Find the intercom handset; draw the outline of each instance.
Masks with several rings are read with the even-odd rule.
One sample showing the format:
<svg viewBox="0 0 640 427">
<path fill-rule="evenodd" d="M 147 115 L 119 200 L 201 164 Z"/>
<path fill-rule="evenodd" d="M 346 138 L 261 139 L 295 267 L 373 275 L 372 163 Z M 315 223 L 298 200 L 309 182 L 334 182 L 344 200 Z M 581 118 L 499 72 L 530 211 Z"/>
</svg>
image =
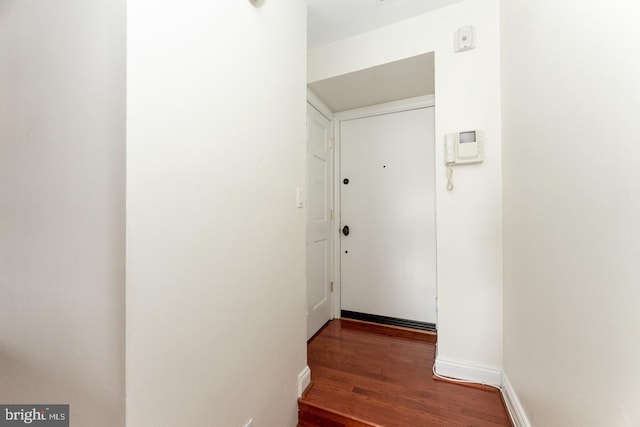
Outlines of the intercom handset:
<svg viewBox="0 0 640 427">
<path fill-rule="evenodd" d="M 449 191 L 453 190 L 452 175 L 452 166 L 457 165 L 477 164 L 482 162 L 484 158 L 484 139 L 483 132 L 479 130 L 472 130 L 470 131 L 447 133 L 445 139 L 445 165 L 447 165 L 447 173 L 448 183 L 447 188 Z"/>
</svg>

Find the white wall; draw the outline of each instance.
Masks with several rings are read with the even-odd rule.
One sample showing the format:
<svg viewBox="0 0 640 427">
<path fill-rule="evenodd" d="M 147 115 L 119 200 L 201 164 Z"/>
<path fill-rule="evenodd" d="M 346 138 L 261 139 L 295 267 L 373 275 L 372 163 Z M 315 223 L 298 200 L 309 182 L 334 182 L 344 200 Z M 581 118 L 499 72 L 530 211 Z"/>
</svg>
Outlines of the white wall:
<svg viewBox="0 0 640 427">
<path fill-rule="evenodd" d="M 502 54 L 503 95 L 505 280 L 504 285 L 504 368 L 533 426 L 640 426 L 640 232 L 640 152 L 637 145 L 640 140 L 640 29 L 637 24 L 640 4 L 634 0 L 600 1 L 507 0 L 502 2 Z"/>
<path fill-rule="evenodd" d="M 306 40 L 306 3 L 298 0 L 266 0 L 261 8 L 253 8 L 248 1 L 201 2 L 196 0 L 154 2 L 130 0 L 128 4 L 127 199 L 127 424 L 131 426 L 240 426 L 253 417 L 256 426 L 294 426 L 297 422 L 297 376 L 306 365 L 305 260 L 305 217 L 303 209 L 296 209 L 295 189 L 305 184 Z"/>
<path fill-rule="evenodd" d="M 124 292 L 125 52 L 125 1 L 101 0 L 60 0 L 53 2 L 30 0 L 5 0 L 0 3 L 0 387 L 0 403 L 53 403 L 70 404 L 72 426 L 118 427 L 124 425 Z"/>
<path fill-rule="evenodd" d="M 308 59 L 308 81 L 312 82 L 428 52 L 435 51 L 436 139 L 436 186 L 439 359 L 462 362 L 493 368 L 494 378 L 498 378 L 502 363 L 502 239 L 499 49 L 499 13 L 497 0 L 467 0 L 467 1 L 310 51 Z M 444 133 L 474 128 L 485 131 L 485 162 L 481 165 L 456 167 L 454 173 L 455 191 L 447 193 L 443 153 Z M 477 49 L 462 53 L 453 53 L 453 34 L 459 27 L 474 24 L 477 34 Z"/>
</svg>

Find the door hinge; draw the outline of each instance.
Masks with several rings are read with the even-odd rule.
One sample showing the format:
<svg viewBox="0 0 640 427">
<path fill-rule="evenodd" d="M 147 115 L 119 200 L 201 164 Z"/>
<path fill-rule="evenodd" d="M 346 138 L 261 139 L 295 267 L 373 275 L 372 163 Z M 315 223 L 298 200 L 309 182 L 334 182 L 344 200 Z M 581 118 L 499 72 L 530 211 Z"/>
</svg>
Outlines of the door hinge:
<svg viewBox="0 0 640 427">
<path fill-rule="evenodd" d="M 329 149 L 334 148 L 334 140 L 333 138 L 329 138 L 329 148 L 331 148 Z"/>
<path fill-rule="evenodd" d="M 332 209 L 330 209 L 329 214 L 329 220 L 332 221 L 334 217 L 334 210 Z"/>
<path fill-rule="evenodd" d="M 334 292 L 334 283 L 332 280 L 330 283 L 330 292 Z"/>
</svg>

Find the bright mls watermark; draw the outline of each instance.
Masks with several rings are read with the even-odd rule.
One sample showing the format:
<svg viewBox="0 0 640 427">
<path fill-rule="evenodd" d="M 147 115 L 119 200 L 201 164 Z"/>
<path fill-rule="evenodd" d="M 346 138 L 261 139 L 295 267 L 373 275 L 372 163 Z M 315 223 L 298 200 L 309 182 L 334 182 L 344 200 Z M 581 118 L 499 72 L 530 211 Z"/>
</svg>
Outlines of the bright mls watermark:
<svg viewBox="0 0 640 427">
<path fill-rule="evenodd" d="M 29 404 L 25 405 L 0 405 L 0 427 L 11 426 L 22 426 L 26 425 L 46 427 L 69 427 L 69 405 L 52 405 Z"/>
</svg>

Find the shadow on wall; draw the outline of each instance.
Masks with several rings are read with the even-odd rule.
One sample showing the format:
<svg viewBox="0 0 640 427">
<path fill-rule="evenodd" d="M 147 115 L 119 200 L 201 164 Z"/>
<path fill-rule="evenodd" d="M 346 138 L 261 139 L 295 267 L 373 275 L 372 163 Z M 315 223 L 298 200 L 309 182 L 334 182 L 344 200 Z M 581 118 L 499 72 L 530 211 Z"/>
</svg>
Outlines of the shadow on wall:
<svg viewBox="0 0 640 427">
<path fill-rule="evenodd" d="M 69 368 L 56 371 L 54 367 L 45 370 L 36 363 L 30 361 L 31 357 L 27 354 L 10 353 L 4 349 L 0 349 L 0 376 L 3 384 L 19 384 L 19 388 L 14 388 L 1 387 L 0 392 L 0 403 L 5 404 L 69 404 L 71 425 L 85 425 L 91 420 L 100 420 L 111 427 L 125 426 L 124 414 L 122 410 L 122 396 L 114 400 L 120 393 L 109 393 L 92 386 L 94 379 L 89 377 L 84 378 L 83 382 L 77 381 L 77 372 L 68 372 Z M 71 396 L 82 396 L 82 404 L 75 404 L 70 400 Z M 22 396 L 29 396 L 28 401 Z"/>
</svg>

